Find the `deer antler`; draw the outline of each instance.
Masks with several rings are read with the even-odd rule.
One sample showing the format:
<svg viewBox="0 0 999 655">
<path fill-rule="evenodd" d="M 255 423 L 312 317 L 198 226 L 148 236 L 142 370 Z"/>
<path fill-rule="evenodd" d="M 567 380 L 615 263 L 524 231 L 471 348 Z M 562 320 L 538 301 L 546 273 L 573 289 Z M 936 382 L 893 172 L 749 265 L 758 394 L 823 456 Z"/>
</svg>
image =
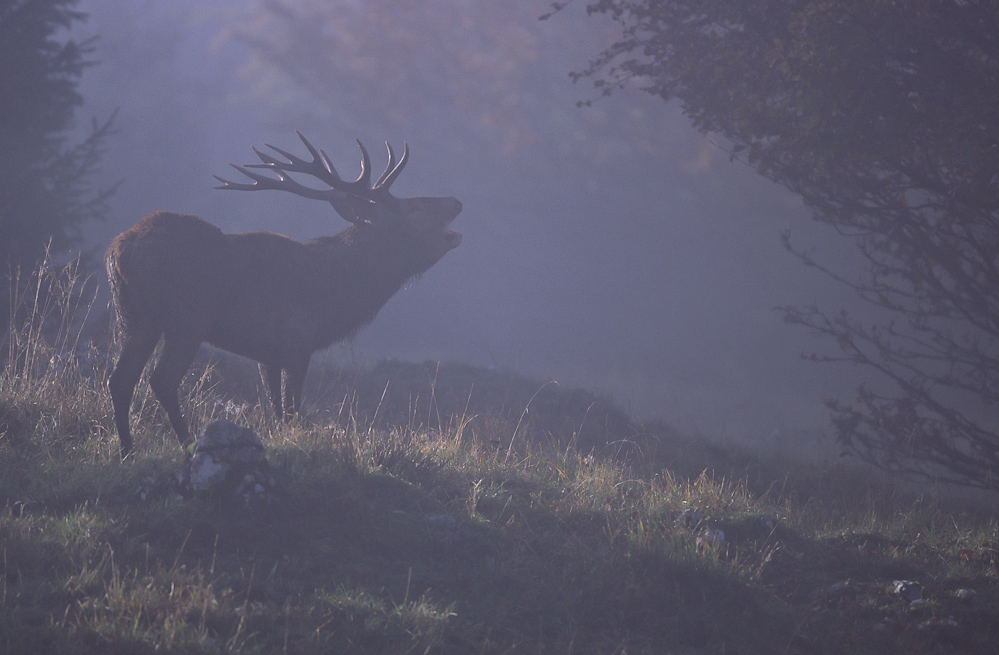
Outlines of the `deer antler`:
<svg viewBox="0 0 999 655">
<path fill-rule="evenodd" d="M 371 164 L 368 152 L 361 142 L 357 141 L 361 154 L 361 170 L 357 179 L 351 182 L 341 180 L 325 151 L 317 150 L 300 132 L 295 131 L 312 157 L 311 162 L 269 144 L 264 145 L 288 161 L 283 161 L 254 147 L 252 149 L 262 163 L 242 166 L 229 164 L 254 182 L 236 183 L 218 176 L 213 176 L 223 184 L 216 189 L 251 191 L 270 189 L 287 191 L 303 197 L 330 202 L 341 217 L 352 223 L 370 222 L 371 210 L 366 205 L 372 203 L 396 201 L 388 190 L 408 162 L 408 144 L 404 144 L 403 156 L 396 162 L 393 150 L 387 142 L 388 164 L 375 183 L 371 185 Z M 315 189 L 301 184 L 290 177 L 287 173 L 300 173 L 309 175 L 328 185 L 330 189 Z M 276 178 L 254 172 L 249 168 L 258 168 L 273 171 Z"/>
<path fill-rule="evenodd" d="M 387 193 L 390 186 L 403 170 L 408 160 L 409 155 L 408 144 L 404 141 L 404 149 L 402 158 L 395 164 L 394 153 L 389 143 L 386 140 L 386 146 L 388 153 L 388 162 L 385 169 L 372 188 L 377 190 L 382 189 Z M 360 140 L 358 144 L 360 147 Z M 363 145 L 361 147 L 363 152 Z"/>
</svg>

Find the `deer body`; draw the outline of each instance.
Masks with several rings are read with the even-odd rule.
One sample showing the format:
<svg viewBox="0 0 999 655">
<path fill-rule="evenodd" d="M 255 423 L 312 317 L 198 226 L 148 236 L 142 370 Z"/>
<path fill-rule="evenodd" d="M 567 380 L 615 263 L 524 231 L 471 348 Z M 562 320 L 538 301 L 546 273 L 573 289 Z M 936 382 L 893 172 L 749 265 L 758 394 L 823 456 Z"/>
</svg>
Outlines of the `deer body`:
<svg viewBox="0 0 999 655">
<path fill-rule="evenodd" d="M 462 209 L 456 198 L 395 198 L 386 191 L 394 176 L 380 187 L 395 162 L 390 149 L 389 167 L 375 186 L 368 189 L 368 157 L 362 146 L 362 175 L 357 182 L 332 184 L 325 199 L 354 224 L 338 234 L 302 243 L 281 235 L 265 232 L 228 234 L 195 216 L 157 211 L 114 239 L 107 253 L 106 263 L 122 335 L 122 351 L 108 383 L 123 457 L 132 449 L 129 416 L 132 395 L 145 364 L 162 335 L 164 348 L 149 380 L 154 394 L 167 413 L 178 439 L 184 446 L 193 441 L 179 407 L 178 388 L 202 341 L 257 361 L 269 397 L 279 418 L 297 411 L 311 353 L 355 335 L 407 281 L 431 268 L 445 253 L 459 244 L 462 236 L 446 227 Z M 307 163 L 278 150 L 292 161 L 288 164 L 258 153 L 267 168 L 278 173 L 279 181 L 237 167 L 256 181 L 252 184 L 225 183 L 223 187 L 244 190 L 279 188 L 306 195 L 296 183 L 286 184 L 288 170 L 313 174 L 330 184 L 333 178 L 319 170 L 301 170 L 321 163 L 324 171 L 333 171 L 324 155 Z M 393 171 L 405 165 L 406 154 Z"/>
</svg>

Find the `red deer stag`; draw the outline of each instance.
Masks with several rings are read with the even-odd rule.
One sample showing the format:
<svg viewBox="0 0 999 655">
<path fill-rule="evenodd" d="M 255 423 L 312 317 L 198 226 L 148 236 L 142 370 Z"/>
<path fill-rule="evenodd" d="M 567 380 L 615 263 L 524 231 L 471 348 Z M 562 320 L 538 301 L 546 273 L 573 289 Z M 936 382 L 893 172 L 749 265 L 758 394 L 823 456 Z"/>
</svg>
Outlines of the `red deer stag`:
<svg viewBox="0 0 999 655">
<path fill-rule="evenodd" d="M 352 336 L 373 319 L 382 306 L 409 280 L 426 271 L 461 242 L 461 234 L 447 228 L 463 207 L 454 197 L 396 198 L 388 190 L 408 162 L 408 145 L 397 163 L 388 143 L 388 166 L 372 185 L 370 157 L 361 142 L 361 174 L 354 182 L 343 181 L 325 154 L 298 134 L 313 159 L 308 161 L 269 145 L 283 160 L 253 148 L 262 163 L 233 167 L 253 181 L 237 184 L 216 176 L 223 189 L 250 191 L 273 189 L 330 202 L 338 214 L 352 224 L 340 233 L 303 243 L 281 235 L 265 232 L 226 234 L 198 217 L 156 211 L 112 241 L 105 258 L 122 338 L 121 351 L 108 383 L 123 458 L 133 448 L 128 415 L 134 391 L 147 361 L 162 335 L 163 351 L 150 377 L 150 385 L 183 446 L 193 441 L 179 405 L 178 388 L 202 341 L 257 361 L 267 393 L 279 418 L 297 412 L 311 353 Z M 329 188 L 315 189 L 296 182 L 287 173 L 300 173 L 314 177 Z M 264 168 L 276 178 L 247 169 Z"/>
</svg>

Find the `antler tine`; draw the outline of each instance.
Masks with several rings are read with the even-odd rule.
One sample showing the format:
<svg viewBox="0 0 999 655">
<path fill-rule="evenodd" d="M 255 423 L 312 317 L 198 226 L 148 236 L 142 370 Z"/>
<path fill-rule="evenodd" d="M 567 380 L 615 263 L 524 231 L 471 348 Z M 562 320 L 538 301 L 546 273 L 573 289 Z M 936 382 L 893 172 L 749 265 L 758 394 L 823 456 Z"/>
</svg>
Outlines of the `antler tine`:
<svg viewBox="0 0 999 655">
<path fill-rule="evenodd" d="M 301 132 L 296 130 L 296 133 L 309 152 L 313 159 L 311 164 L 317 171 L 321 170 L 325 177 L 333 181 L 329 184 L 334 187 L 334 183 L 341 183 L 341 179 L 324 153 L 321 155 L 319 151 L 311 144 Z"/>
<path fill-rule="evenodd" d="M 293 167 L 298 168 L 306 168 L 310 166 L 312 162 L 308 162 L 303 159 L 298 157 L 291 153 L 270 144 L 265 144 L 266 147 L 276 152 L 286 159 L 287 163 L 281 161 L 265 153 L 258 151 L 255 147 L 251 147 L 258 156 L 266 163 L 287 168 Z"/>
<path fill-rule="evenodd" d="M 343 182 L 334 170 L 330 169 L 312 146 L 302 135 L 298 133 L 312 156 L 312 161 L 308 161 L 293 154 L 270 144 L 264 145 L 285 158 L 286 162 L 280 160 L 253 147 L 253 151 L 263 163 L 245 165 L 250 168 L 264 168 L 276 171 L 295 172 L 311 175 L 330 186 L 335 188 Z"/>
<path fill-rule="evenodd" d="M 255 146 L 251 146 L 251 148 L 264 165 L 258 164 L 250 164 L 247 166 L 258 167 L 272 167 L 272 165 L 277 165 L 281 163 L 277 159 L 270 155 L 260 151 Z M 277 150 L 277 149 L 265 143 L 265 146 Z"/>
<path fill-rule="evenodd" d="M 380 188 L 383 183 L 395 164 L 395 154 L 388 141 L 385 142 L 388 154 L 388 161 L 385 168 L 373 186 L 374 189 Z"/>
<path fill-rule="evenodd" d="M 213 187 L 213 189 L 234 190 L 253 190 L 246 187 L 251 187 L 254 185 L 244 184 L 240 184 L 232 182 L 220 176 L 215 175 L 211 176 L 223 184 L 222 185 Z"/>
<path fill-rule="evenodd" d="M 265 188 L 261 183 L 268 179 L 263 176 L 258 175 L 247 170 L 241 166 L 229 163 L 230 166 L 239 171 L 248 177 L 255 180 L 253 183 L 236 183 L 217 175 L 212 176 L 221 183 L 223 185 L 214 187 L 214 189 L 247 191 L 258 190 Z"/>
<path fill-rule="evenodd" d="M 280 162 L 276 162 L 274 167 L 287 172 L 302 172 L 318 178 L 331 186 L 348 192 L 362 195 L 370 189 L 370 158 L 364 146 L 358 141 L 362 153 L 361 170 L 358 178 L 352 182 L 342 181 L 326 151 L 316 149 L 300 131 L 295 131 L 312 157 L 312 161 L 308 162 L 273 146 L 267 145 L 288 159 L 291 165 L 285 165 Z M 264 167 L 259 164 L 254 167 Z"/>
<path fill-rule="evenodd" d="M 370 173 L 366 173 L 370 168 L 370 162 L 362 145 L 362 153 L 361 172 L 357 180 L 350 182 L 342 181 L 325 151 L 316 149 L 301 132 L 295 131 L 314 159 L 311 165 L 322 168 L 333 181 L 328 183 L 334 187 L 338 187 L 349 192 L 356 193 L 360 190 L 368 190 Z M 310 173 L 317 176 L 315 173 Z"/>
<path fill-rule="evenodd" d="M 335 178 L 340 179 L 331 160 L 327 154 L 324 150 L 320 150 L 320 154 L 322 158 L 323 163 L 326 169 L 330 171 Z"/>
<path fill-rule="evenodd" d="M 361 172 L 355 184 L 363 183 L 363 188 L 370 188 L 370 182 L 371 170 L 370 157 L 368 152 L 359 139 L 355 139 L 358 145 L 362 155 L 361 166 Z"/>
<path fill-rule="evenodd" d="M 408 143 L 404 142 L 404 150 L 402 156 L 390 171 L 388 166 L 380 178 L 377 187 L 387 193 L 390 186 L 398 177 L 408 162 L 409 153 Z M 392 151 L 389 147 L 390 157 L 390 166 L 392 162 Z"/>
</svg>

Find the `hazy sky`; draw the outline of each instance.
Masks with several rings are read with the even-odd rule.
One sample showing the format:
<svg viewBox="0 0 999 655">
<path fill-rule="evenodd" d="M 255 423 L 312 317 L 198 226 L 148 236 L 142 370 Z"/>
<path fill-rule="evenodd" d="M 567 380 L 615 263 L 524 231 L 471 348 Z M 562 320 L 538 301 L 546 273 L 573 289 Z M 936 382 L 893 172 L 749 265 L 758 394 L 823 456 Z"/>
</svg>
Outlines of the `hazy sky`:
<svg viewBox="0 0 999 655">
<path fill-rule="evenodd" d="M 333 350 L 338 357 L 365 364 L 389 357 L 489 364 L 605 392 L 626 408 L 708 436 L 759 439 L 801 433 L 809 440 L 827 424 L 821 398 L 850 389 L 856 373 L 800 361 L 800 352 L 829 346 L 783 323 L 773 306 L 787 304 L 842 306 L 850 296 L 782 250 L 778 234 L 790 227 L 797 242 L 848 260 L 849 247 L 812 226 L 798 199 L 729 159 L 722 148 L 691 130 L 675 108 L 632 88 L 582 109 L 574 101 L 594 97 L 587 84 L 572 85 L 567 72 L 583 67 L 613 36 L 612 26 L 586 17 L 579 7 L 538 23 L 549 3 L 391 2 L 147 0 L 87 0 L 80 6 L 92 16 L 76 33 L 100 35 L 96 56 L 102 64 L 86 73 L 81 89 L 88 102 L 79 115 L 82 125 L 119 107 L 118 130 L 104 158 L 104 183 L 126 177 L 108 224 L 93 231 L 97 248 L 155 209 L 195 213 L 229 231 L 272 230 L 302 239 L 337 232 L 346 224 L 321 204 L 282 193 L 232 193 L 213 190 L 212 174 L 231 175 L 226 162 L 252 162 L 251 146 L 269 143 L 301 153 L 294 130 L 300 129 L 330 154 L 345 177 L 356 173 L 358 136 L 383 166 L 381 140 L 409 141 L 412 162 L 392 190 L 399 195 L 455 195 L 466 207 L 453 225 L 465 240 L 416 284 L 400 292 L 353 343 Z"/>
</svg>

